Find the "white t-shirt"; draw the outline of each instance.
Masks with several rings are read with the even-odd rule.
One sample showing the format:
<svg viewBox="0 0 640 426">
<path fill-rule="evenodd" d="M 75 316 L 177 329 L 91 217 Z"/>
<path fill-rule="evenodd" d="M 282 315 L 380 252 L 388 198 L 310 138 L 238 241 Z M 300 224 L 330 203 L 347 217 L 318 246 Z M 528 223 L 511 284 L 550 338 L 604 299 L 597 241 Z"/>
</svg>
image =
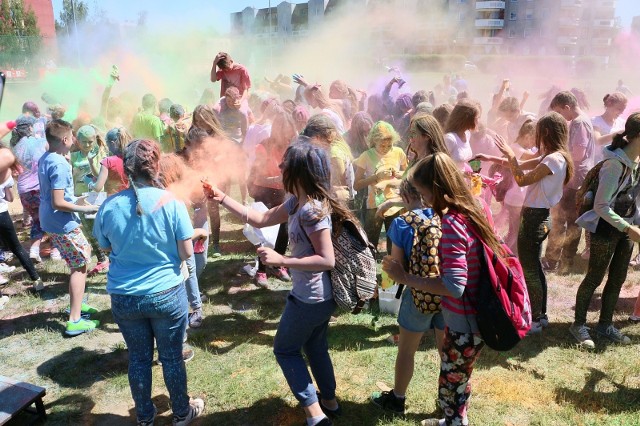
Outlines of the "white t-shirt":
<svg viewBox="0 0 640 426">
<path fill-rule="evenodd" d="M 520 187 L 514 182 L 507 192 L 504 199 L 504 203 L 510 206 L 518 207 L 522 207 L 524 203 L 527 191 L 527 187 Z M 533 154 L 535 149 L 528 150 L 519 145 L 514 143 L 511 146 L 516 156 L 519 160 L 523 154 Z"/>
<path fill-rule="evenodd" d="M 8 211 L 9 203 L 5 198 L 6 190 L 9 188 L 13 187 L 14 183 L 13 177 L 9 177 L 7 180 L 0 184 L 0 213 L 2 212 L 6 212 Z"/>
<path fill-rule="evenodd" d="M 567 163 L 563 155 L 559 151 L 546 156 L 541 162 L 551 170 L 552 174 L 546 176 L 539 181 L 533 184 L 528 187 L 525 199 L 523 205 L 524 207 L 541 208 L 551 208 L 558 204 L 562 196 L 565 177 L 567 170 Z"/>
<path fill-rule="evenodd" d="M 594 131 L 598 131 L 602 135 L 607 135 L 613 133 L 623 132 L 625 127 L 625 121 L 620 117 L 614 120 L 613 125 L 609 125 L 601 116 L 597 116 L 592 118 L 591 120 Z M 606 149 L 606 147 L 602 147 L 596 144 L 595 157 L 594 164 L 596 164 L 604 158 L 603 153 L 603 149 Z"/>
<path fill-rule="evenodd" d="M 445 136 L 445 143 L 451 157 L 456 163 L 461 171 L 465 170 L 467 162 L 473 158 L 473 154 L 471 146 L 469 142 L 470 140 L 470 131 L 465 131 L 465 140 L 460 139 L 456 133 L 447 133 Z"/>
</svg>

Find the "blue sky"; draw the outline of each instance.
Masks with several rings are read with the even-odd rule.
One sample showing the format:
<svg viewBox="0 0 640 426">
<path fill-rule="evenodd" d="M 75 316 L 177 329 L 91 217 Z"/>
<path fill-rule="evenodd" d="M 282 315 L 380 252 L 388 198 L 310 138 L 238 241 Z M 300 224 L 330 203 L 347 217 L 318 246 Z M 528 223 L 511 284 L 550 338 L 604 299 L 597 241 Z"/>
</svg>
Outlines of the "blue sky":
<svg viewBox="0 0 640 426">
<path fill-rule="evenodd" d="M 121 21 L 128 20 L 136 20 L 139 12 L 144 11 L 148 13 L 148 22 L 150 26 L 175 24 L 178 20 L 187 23 L 200 26 L 214 28 L 221 32 L 227 32 L 229 28 L 229 14 L 243 9 L 248 6 L 252 6 L 260 8 L 268 6 L 269 0 L 192 0 L 170 1 L 146 0 L 83 0 L 88 4 L 90 11 L 101 7 L 112 19 Z M 617 15 L 621 17 L 624 28 L 629 28 L 633 15 L 640 15 L 640 0 L 617 0 Z M 53 0 L 54 14 L 58 17 L 63 0 Z M 272 7 L 276 5 L 282 0 L 271 0 Z M 301 3 L 294 0 L 293 3 Z"/>
</svg>

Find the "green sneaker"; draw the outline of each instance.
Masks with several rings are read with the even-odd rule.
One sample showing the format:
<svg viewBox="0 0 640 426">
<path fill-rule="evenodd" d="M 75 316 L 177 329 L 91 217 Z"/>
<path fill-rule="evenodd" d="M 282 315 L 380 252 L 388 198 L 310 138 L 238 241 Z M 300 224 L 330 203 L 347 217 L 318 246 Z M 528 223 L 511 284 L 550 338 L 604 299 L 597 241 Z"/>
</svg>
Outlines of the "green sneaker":
<svg viewBox="0 0 640 426">
<path fill-rule="evenodd" d="M 95 320 L 87 320 L 82 318 L 76 322 L 71 321 L 67 321 L 67 325 L 66 327 L 65 334 L 69 336 L 76 336 L 83 333 L 92 331 L 99 325 L 99 321 Z"/>
<path fill-rule="evenodd" d="M 83 302 L 81 306 L 81 313 L 84 314 L 89 315 L 97 313 L 98 311 L 97 309 Z M 66 307 L 65 313 L 70 314 L 70 307 Z"/>
</svg>

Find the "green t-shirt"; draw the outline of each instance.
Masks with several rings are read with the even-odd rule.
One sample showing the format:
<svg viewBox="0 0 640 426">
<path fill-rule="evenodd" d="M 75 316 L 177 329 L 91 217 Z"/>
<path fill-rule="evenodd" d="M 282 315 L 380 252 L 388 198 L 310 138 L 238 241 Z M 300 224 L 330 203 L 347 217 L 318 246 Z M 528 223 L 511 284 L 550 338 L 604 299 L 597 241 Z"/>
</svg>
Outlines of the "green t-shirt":
<svg viewBox="0 0 640 426">
<path fill-rule="evenodd" d="M 164 124 L 160 118 L 150 113 L 144 111 L 135 115 L 131 127 L 132 134 L 135 139 L 150 139 L 159 142 L 164 133 Z"/>
<path fill-rule="evenodd" d="M 84 193 L 89 191 L 88 185 L 84 180 L 85 176 L 92 175 L 94 179 L 98 177 L 92 172 L 89 160 L 93 164 L 95 169 L 99 172 L 101 161 L 108 155 L 104 150 L 99 149 L 98 145 L 94 145 L 90 154 L 96 154 L 92 156 L 91 160 L 80 151 L 72 152 L 70 155 L 70 160 L 72 168 L 72 172 L 75 196 L 80 196 Z"/>
</svg>

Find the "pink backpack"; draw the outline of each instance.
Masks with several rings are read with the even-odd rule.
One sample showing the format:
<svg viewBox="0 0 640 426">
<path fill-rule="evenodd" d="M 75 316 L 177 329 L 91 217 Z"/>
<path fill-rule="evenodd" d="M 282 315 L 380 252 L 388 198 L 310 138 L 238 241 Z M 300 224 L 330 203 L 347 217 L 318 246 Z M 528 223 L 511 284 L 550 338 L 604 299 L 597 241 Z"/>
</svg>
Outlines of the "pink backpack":
<svg viewBox="0 0 640 426">
<path fill-rule="evenodd" d="M 527 288 L 522 268 L 519 260 L 504 243 L 500 243 L 507 256 L 501 259 L 483 240 L 474 226 L 465 220 L 468 228 L 482 244 L 483 255 L 481 261 L 480 280 L 477 295 L 476 318 L 480 332 L 484 341 L 490 348 L 500 351 L 510 350 L 524 337 L 531 327 L 532 319 L 531 307 Z"/>
</svg>

